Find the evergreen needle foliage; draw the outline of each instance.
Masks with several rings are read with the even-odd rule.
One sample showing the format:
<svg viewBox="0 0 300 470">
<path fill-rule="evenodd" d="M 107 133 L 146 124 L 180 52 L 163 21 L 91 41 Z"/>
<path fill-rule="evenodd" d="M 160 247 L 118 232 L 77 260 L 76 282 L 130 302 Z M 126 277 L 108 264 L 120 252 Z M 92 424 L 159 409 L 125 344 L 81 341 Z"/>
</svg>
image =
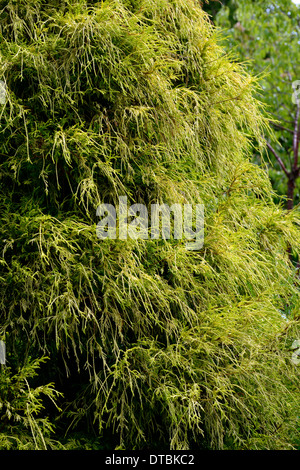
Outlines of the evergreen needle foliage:
<svg viewBox="0 0 300 470">
<path fill-rule="evenodd" d="M 218 34 L 197 2 L 190 0 L 124 0 L 87 1 L 0 0 L 0 79 L 6 82 L 7 100 L 0 108 L 1 271 L 0 336 L 6 343 L 9 367 L 0 371 L 0 447 L 5 448 L 67 448 L 178 449 L 199 448 L 222 449 L 284 449 L 292 447 L 296 438 L 299 368 L 291 360 L 291 344 L 299 335 L 299 286 L 286 249 L 300 250 L 299 211 L 288 211 L 274 204 L 270 182 L 265 170 L 251 163 L 253 144 L 262 152 L 268 126 L 259 102 L 254 98 L 255 81 L 218 46 Z M 99 240 L 96 235 L 96 208 L 102 202 L 115 204 L 125 194 L 130 203 L 203 203 L 205 207 L 205 243 L 200 251 L 186 251 L 185 240 Z"/>
</svg>

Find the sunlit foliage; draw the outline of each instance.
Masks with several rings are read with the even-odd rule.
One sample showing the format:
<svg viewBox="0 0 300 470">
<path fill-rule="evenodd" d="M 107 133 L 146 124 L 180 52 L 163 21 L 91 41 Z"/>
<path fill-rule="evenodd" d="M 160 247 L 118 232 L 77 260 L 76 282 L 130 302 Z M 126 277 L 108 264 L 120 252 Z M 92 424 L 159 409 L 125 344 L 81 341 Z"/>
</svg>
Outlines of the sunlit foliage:
<svg viewBox="0 0 300 470">
<path fill-rule="evenodd" d="M 35 423 L 42 435 L 35 446 L 77 448 L 176 449 L 199 448 L 225 449 L 288 448 L 294 444 L 299 369 L 291 360 L 291 344 L 299 335 L 299 296 L 297 282 L 286 249 L 299 250 L 299 214 L 295 211 L 288 212 L 274 204 L 271 185 L 265 170 L 251 163 L 252 148 L 262 152 L 268 125 L 253 94 L 255 83 L 218 45 L 218 35 L 197 2 L 190 0 L 126 0 L 45 2 L 33 0 L 1 2 L 1 77 L 7 85 L 7 100 L 0 110 L 1 271 L 0 334 L 7 346 L 9 374 L 18 374 L 27 358 L 49 358 L 35 373 L 33 387 L 44 387 L 57 405 L 35 405 L 40 418 Z M 131 203 L 205 203 L 205 242 L 201 251 L 186 251 L 185 240 L 99 240 L 96 235 L 96 207 L 103 202 L 116 204 L 119 195 L 126 195 Z M 25 421 L 11 423 L 1 404 L 5 436 L 22 431 Z M 18 449 L 27 444 L 26 438 L 15 443 Z M 0 382 L 1 403 L 6 385 Z"/>
</svg>

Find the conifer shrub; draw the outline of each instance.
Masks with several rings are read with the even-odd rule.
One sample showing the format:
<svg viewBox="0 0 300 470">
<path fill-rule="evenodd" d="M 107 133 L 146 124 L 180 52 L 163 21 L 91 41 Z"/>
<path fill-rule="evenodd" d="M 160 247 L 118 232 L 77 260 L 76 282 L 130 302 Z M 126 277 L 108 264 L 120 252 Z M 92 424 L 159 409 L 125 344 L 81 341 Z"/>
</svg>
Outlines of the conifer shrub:
<svg viewBox="0 0 300 470">
<path fill-rule="evenodd" d="M 0 1 L 0 79 L 6 83 L 6 102 L 0 106 L 1 273 L 0 338 L 6 342 L 7 362 L 0 375 L 0 446 L 14 448 L 229 449 L 291 449 L 297 438 L 299 367 L 292 360 L 291 344 L 299 337 L 299 288 L 296 270 L 289 260 L 288 250 L 299 251 L 299 211 L 286 211 L 275 203 L 266 170 L 251 163 L 251 151 L 264 149 L 264 134 L 270 131 L 260 103 L 252 96 L 256 81 L 218 45 L 218 34 L 198 4 L 192 0 L 145 0 L 65 1 Z M 117 239 L 100 240 L 96 235 L 96 208 L 102 203 L 117 204 L 119 196 L 127 196 L 129 203 L 205 204 L 205 235 L 203 248 L 193 252 L 186 249 L 185 240 Z M 7 411 L 7 403 L 22 401 L 23 419 L 15 419 Z M 23 390 L 22 379 L 35 392 L 34 397 Z M 36 400 L 28 416 L 29 401 Z"/>
</svg>

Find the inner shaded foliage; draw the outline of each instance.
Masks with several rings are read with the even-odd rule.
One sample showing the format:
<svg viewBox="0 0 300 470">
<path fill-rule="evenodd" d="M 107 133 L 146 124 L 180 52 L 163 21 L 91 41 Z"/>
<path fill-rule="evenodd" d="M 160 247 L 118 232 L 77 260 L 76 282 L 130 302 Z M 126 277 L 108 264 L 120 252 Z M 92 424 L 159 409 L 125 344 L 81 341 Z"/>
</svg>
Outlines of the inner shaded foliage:
<svg viewBox="0 0 300 470">
<path fill-rule="evenodd" d="M 296 442 L 299 367 L 292 362 L 291 344 L 299 337 L 299 285 L 286 248 L 299 252 L 299 211 L 286 211 L 273 203 L 271 184 L 265 171 L 250 162 L 254 144 L 260 152 L 269 126 L 253 93 L 255 82 L 218 44 L 218 34 L 198 4 L 192 0 L 138 0 L 72 1 L 0 1 L 0 77 L 7 85 L 7 102 L 0 106 L 1 275 L 0 338 L 6 342 L 7 366 L 0 371 L 0 448 L 175 449 L 287 449 Z M 187 251 L 184 240 L 99 240 L 96 235 L 96 208 L 101 202 L 117 204 L 118 197 L 127 195 L 129 203 L 203 203 L 205 207 L 205 241 L 201 251 Z"/>
</svg>

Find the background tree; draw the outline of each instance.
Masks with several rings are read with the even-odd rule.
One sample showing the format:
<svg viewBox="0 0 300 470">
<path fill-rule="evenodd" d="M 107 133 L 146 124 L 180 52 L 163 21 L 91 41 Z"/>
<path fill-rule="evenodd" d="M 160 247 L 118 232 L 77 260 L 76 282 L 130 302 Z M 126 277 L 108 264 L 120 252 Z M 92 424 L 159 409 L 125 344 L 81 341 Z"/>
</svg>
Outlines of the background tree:
<svg viewBox="0 0 300 470">
<path fill-rule="evenodd" d="M 300 187 L 299 176 L 299 146 L 300 134 L 299 111 L 299 95 L 294 94 L 296 84 L 300 76 L 299 52 L 300 36 L 300 9 L 290 0 L 282 0 L 272 1 L 264 0 L 242 1 L 231 0 L 222 2 L 209 2 L 203 5 L 212 16 L 215 23 L 223 28 L 227 51 L 235 51 L 239 60 L 243 61 L 248 71 L 258 77 L 261 88 L 258 98 L 267 106 L 266 111 L 270 114 L 271 124 L 274 130 L 274 134 L 268 138 L 267 146 L 270 159 L 272 163 L 269 168 L 269 172 L 273 186 L 278 194 L 286 197 L 286 207 L 290 209 L 299 202 L 299 191 Z"/>
<path fill-rule="evenodd" d="M 9 368 L 1 372 L 1 438 L 6 448 L 94 448 L 161 449 L 212 448 L 225 449 L 288 448 L 294 444 L 297 432 L 299 368 L 291 361 L 291 345 L 299 335 L 299 291 L 286 249 L 299 250 L 299 216 L 296 210 L 284 211 L 274 203 L 271 185 L 265 171 L 250 161 L 254 148 L 262 152 L 268 126 L 253 95 L 255 80 L 235 62 L 230 60 L 218 43 L 218 35 L 197 2 L 187 0 L 86 2 L 82 0 L 64 2 L 31 0 L 24 2 L 1 2 L 0 36 L 1 76 L 7 87 L 7 102 L 1 106 L 0 125 L 1 258 L 0 335 L 6 343 Z M 99 240 L 96 235 L 96 209 L 101 202 L 117 204 L 120 194 L 149 207 L 152 202 L 205 204 L 205 245 L 200 251 L 186 251 L 185 240 Z M 28 428 L 32 420 L 17 418 L 20 399 L 22 411 L 30 409 L 40 440 Z M 293 303 L 288 320 L 284 314 L 287 303 Z M 24 395 L 24 382 L 33 392 Z M 7 403 L 17 404 L 13 415 Z M 9 383 L 16 384 L 9 396 Z M 32 393 L 37 398 L 29 408 Z"/>
</svg>

